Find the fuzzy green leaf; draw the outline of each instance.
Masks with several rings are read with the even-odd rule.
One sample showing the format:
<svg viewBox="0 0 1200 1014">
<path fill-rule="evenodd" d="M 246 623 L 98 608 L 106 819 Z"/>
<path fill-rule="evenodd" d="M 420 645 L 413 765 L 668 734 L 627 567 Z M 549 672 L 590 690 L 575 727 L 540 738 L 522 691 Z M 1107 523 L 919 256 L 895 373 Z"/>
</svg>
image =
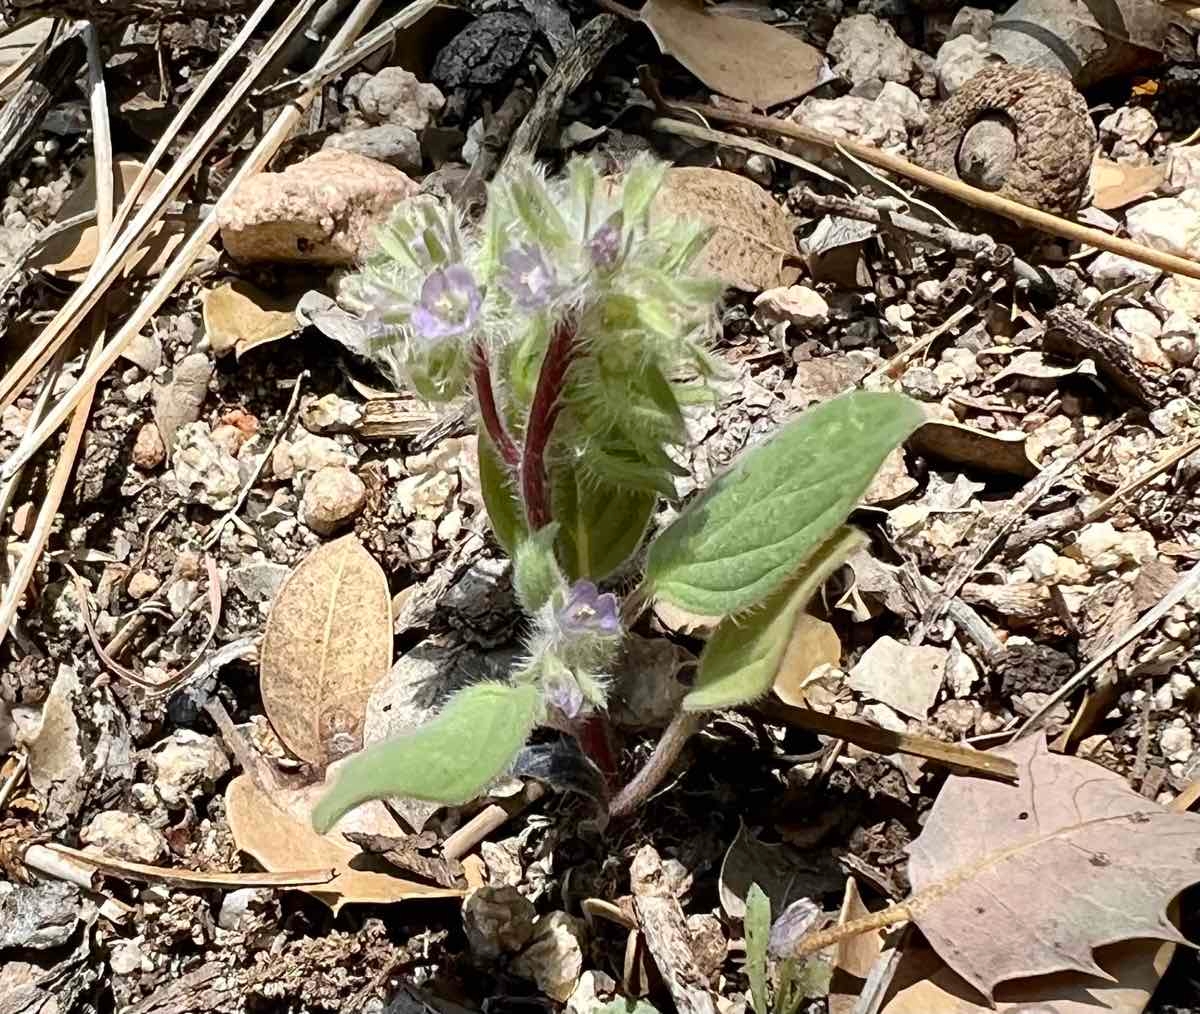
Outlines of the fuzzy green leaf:
<svg viewBox="0 0 1200 1014">
<path fill-rule="evenodd" d="M 683 699 L 683 709 L 690 711 L 705 711 L 737 706 L 755 700 L 770 690 L 786 652 L 798 616 L 830 574 L 865 542 L 865 536 L 855 528 L 843 527 L 829 539 L 805 565 L 801 574 L 747 616 L 726 617 L 718 624 L 702 652 L 694 687 Z"/>
<path fill-rule="evenodd" d="M 495 537 L 501 546 L 510 556 L 514 555 L 518 546 L 527 538 L 528 530 L 521 506 L 513 492 L 508 470 L 486 434 L 480 429 L 477 443 L 479 476 L 482 496 Z"/>
<path fill-rule="evenodd" d="M 752 607 L 778 590 L 849 515 L 887 455 L 922 423 L 924 416 L 919 404 L 899 394 L 852 392 L 807 411 L 760 446 L 746 453 L 732 468 L 686 508 L 651 546 L 647 566 L 648 585 L 654 594 L 693 613 L 722 617 Z"/>
<path fill-rule="evenodd" d="M 755 1014 L 767 1014 L 770 1009 L 768 993 L 768 948 L 771 923 L 771 907 L 769 897 L 757 883 L 753 883 L 747 892 L 744 922 L 746 953 L 746 970 L 750 985 L 751 998 Z"/>
<path fill-rule="evenodd" d="M 518 600 L 527 613 L 534 614 L 547 602 L 556 591 L 565 590 L 565 582 L 555 556 L 555 544 L 560 526 L 557 522 L 547 525 L 520 543 L 513 555 L 513 581 Z"/>
<path fill-rule="evenodd" d="M 498 683 L 480 683 L 458 692 L 432 721 L 416 730 L 368 747 L 345 762 L 333 787 L 322 798 L 312 813 L 313 828 L 325 834 L 348 810 L 370 800 L 394 796 L 459 805 L 473 799 L 495 778 L 508 768 L 526 741 L 543 708 L 539 688 L 531 683 L 517 686 Z"/>
<path fill-rule="evenodd" d="M 618 486 L 597 477 L 585 477 L 564 462 L 555 467 L 553 515 L 561 524 L 558 543 L 558 556 L 569 581 L 587 578 L 598 582 L 615 571 L 639 547 L 657 501 L 657 493 Z"/>
</svg>

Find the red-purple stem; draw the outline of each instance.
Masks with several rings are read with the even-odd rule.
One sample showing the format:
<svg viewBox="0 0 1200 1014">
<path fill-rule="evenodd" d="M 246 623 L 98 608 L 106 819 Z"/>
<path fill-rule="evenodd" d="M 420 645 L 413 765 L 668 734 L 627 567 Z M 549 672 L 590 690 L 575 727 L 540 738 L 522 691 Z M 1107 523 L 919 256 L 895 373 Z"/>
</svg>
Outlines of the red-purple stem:
<svg viewBox="0 0 1200 1014">
<path fill-rule="evenodd" d="M 476 396 L 484 426 L 493 444 L 505 463 L 513 467 L 517 467 L 520 457 L 519 452 L 515 443 L 509 434 L 498 409 L 486 350 L 481 342 L 476 341 L 473 351 L 473 372 Z"/>
<path fill-rule="evenodd" d="M 545 455 L 561 404 L 559 400 L 567 373 L 577 351 L 575 325 L 569 318 L 557 324 L 551 337 L 542 363 L 529 414 L 520 466 L 520 483 L 522 496 L 530 529 L 536 532 L 551 521 L 545 462 Z"/>
</svg>

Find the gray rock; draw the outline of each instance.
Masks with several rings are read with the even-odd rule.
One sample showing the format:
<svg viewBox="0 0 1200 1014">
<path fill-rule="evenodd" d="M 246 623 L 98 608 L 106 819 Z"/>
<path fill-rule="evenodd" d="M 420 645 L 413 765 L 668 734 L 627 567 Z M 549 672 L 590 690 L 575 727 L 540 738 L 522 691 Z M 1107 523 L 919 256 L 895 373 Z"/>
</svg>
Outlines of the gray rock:
<svg viewBox="0 0 1200 1014">
<path fill-rule="evenodd" d="M 300 514 L 302 522 L 318 534 L 329 535 L 351 522 L 362 510 L 366 501 L 366 487 L 362 480 L 350 470 L 341 466 L 328 466 L 317 471 L 305 485 Z"/>
<path fill-rule="evenodd" d="M 1200 188 L 1191 188 L 1181 192 L 1178 196 L 1146 201 L 1136 205 L 1126 212 L 1126 223 L 1131 239 L 1160 250 L 1191 258 L 1200 258 Z"/>
<path fill-rule="evenodd" d="M 355 100 L 364 118 L 373 125 L 387 124 L 404 127 L 414 131 L 421 131 L 430 123 L 433 115 L 442 109 L 446 100 L 437 86 L 421 82 L 414 74 L 400 67 L 386 67 L 362 85 L 355 96 Z"/>
<path fill-rule="evenodd" d="M 273 600 L 280 585 L 289 572 L 289 567 L 266 560 L 254 560 L 229 571 L 229 583 L 253 603 L 266 604 Z"/>
<path fill-rule="evenodd" d="M 197 352 L 189 355 L 174 367 L 173 374 L 170 381 L 155 388 L 153 414 L 165 446 L 170 448 L 180 427 L 199 419 L 202 405 L 207 395 L 207 389 L 214 372 L 213 362 L 206 354 Z"/>
<path fill-rule="evenodd" d="M 60 946 L 70 939 L 79 917 L 79 890 L 73 885 L 58 881 L 48 881 L 25 885 L 0 880 L 0 950 L 18 946 L 40 950 Z"/>
<path fill-rule="evenodd" d="M 919 400 L 928 401 L 935 401 L 940 396 L 942 387 L 941 382 L 933 370 L 922 366 L 917 366 L 909 369 L 904 373 L 901 379 L 901 388 L 907 394 Z"/>
<path fill-rule="evenodd" d="M 202 792 L 210 791 L 217 780 L 229 771 L 229 762 L 224 751 L 216 739 L 185 729 L 176 731 L 171 738 L 158 746 L 152 754 L 156 772 L 154 784 L 161 799 L 170 807 L 182 807 Z"/>
<path fill-rule="evenodd" d="M 947 36 L 948 40 L 964 35 L 970 35 L 982 42 L 988 42 L 990 33 L 996 14 L 990 10 L 971 7 L 967 6 L 960 9 L 954 17 Z"/>
<path fill-rule="evenodd" d="M 396 167 L 407 172 L 419 172 L 423 165 L 420 142 L 416 134 L 411 128 L 394 124 L 385 124 L 377 126 L 360 128 L 333 135 L 327 138 L 323 146 L 356 153 Z"/>
<path fill-rule="evenodd" d="M 968 34 L 963 34 L 949 40 L 939 48 L 935 62 L 935 68 L 940 94 L 947 98 L 978 73 L 1001 60 L 991 50 L 989 45 Z"/>
<path fill-rule="evenodd" d="M 177 431 L 173 454 L 175 484 L 177 492 L 187 502 L 200 504 L 216 510 L 228 510 L 233 506 L 241 487 L 241 477 L 237 459 L 213 441 L 208 425 L 201 421 L 182 425 Z"/>
<path fill-rule="evenodd" d="M 1088 266 L 1088 273 L 1094 284 L 1102 291 L 1107 291 L 1118 287 L 1136 279 L 1151 283 L 1160 273 L 1159 269 L 1108 251 L 1104 251 L 1094 258 Z"/>
<path fill-rule="evenodd" d="M 835 29 L 828 44 L 827 52 L 834 65 L 835 73 L 856 85 L 875 79 L 907 84 L 912 76 L 914 67 L 912 50 L 897 34 L 892 26 L 868 13 L 844 18 Z"/>
</svg>

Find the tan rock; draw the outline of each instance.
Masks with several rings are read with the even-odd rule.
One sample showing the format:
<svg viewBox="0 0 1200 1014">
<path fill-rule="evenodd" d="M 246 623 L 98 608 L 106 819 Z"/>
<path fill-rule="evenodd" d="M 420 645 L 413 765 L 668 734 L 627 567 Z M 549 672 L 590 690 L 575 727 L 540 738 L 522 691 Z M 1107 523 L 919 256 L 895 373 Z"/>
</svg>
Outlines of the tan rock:
<svg viewBox="0 0 1200 1014">
<path fill-rule="evenodd" d="M 802 327 L 813 327 L 822 326 L 828 322 L 829 307 L 827 301 L 814 289 L 802 284 L 765 290 L 755 299 L 754 305 L 766 318 L 790 323 Z"/>
<path fill-rule="evenodd" d="M 99 812 L 81 832 L 81 840 L 108 855 L 135 862 L 153 864 L 167 852 L 167 843 L 162 834 L 141 817 L 117 810 Z"/>
<path fill-rule="evenodd" d="M 218 204 L 218 218 L 223 243 L 231 256 L 239 261 L 296 262 L 352 266 L 374 248 L 374 232 L 397 203 L 417 193 L 418 184 L 394 167 L 348 151 L 324 149 L 279 173 L 259 173 Z"/>
<path fill-rule="evenodd" d="M 162 464 L 166 455 L 166 448 L 161 434 L 156 424 L 152 422 L 145 424 L 139 429 L 132 452 L 132 460 L 135 467 L 144 471 L 150 471 Z"/>
<path fill-rule="evenodd" d="M 301 520 L 312 530 L 321 534 L 331 534 L 352 520 L 363 508 L 366 498 L 366 488 L 362 480 L 347 468 L 339 466 L 330 466 L 319 469 L 312 477 L 306 486 L 301 506 Z"/>
<path fill-rule="evenodd" d="M 136 600 L 141 600 L 149 597 L 158 589 L 161 583 L 157 575 L 150 571 L 140 570 L 131 576 L 127 589 L 130 597 Z"/>
</svg>

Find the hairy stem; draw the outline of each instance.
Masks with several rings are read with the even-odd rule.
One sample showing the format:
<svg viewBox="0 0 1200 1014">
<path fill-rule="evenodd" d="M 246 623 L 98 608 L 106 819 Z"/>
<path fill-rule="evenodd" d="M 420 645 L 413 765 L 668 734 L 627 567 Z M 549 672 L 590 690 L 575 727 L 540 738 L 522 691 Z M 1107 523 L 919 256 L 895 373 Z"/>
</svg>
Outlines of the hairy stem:
<svg viewBox="0 0 1200 1014">
<path fill-rule="evenodd" d="M 610 805 L 609 816 L 614 818 L 626 816 L 643 803 L 661 783 L 668 773 L 689 738 L 706 724 L 710 716 L 706 713 L 680 711 L 665 728 L 649 759 L 628 784 L 619 792 Z"/>
<path fill-rule="evenodd" d="M 484 426 L 493 444 L 505 463 L 515 468 L 519 462 L 519 452 L 500 415 L 496 400 L 487 352 L 481 341 L 476 341 L 473 350 L 473 375 L 477 401 Z"/>
<path fill-rule="evenodd" d="M 575 323 L 567 318 L 557 324 L 551 337 L 542 363 L 529 413 L 520 465 L 520 479 L 521 495 L 530 529 L 536 531 L 548 524 L 551 518 L 545 460 L 545 455 L 560 407 L 560 396 L 567 372 L 576 354 Z"/>
</svg>

